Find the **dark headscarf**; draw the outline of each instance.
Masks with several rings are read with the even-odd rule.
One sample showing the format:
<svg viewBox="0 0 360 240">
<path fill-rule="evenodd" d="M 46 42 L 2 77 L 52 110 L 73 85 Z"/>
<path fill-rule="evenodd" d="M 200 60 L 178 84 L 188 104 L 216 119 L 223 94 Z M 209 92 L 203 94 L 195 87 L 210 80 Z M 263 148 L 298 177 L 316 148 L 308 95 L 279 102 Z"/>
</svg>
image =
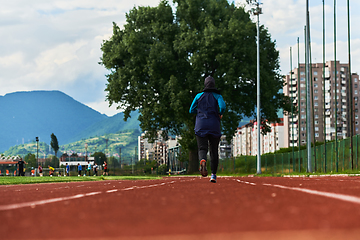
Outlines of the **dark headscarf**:
<svg viewBox="0 0 360 240">
<path fill-rule="evenodd" d="M 206 76 L 204 83 L 204 87 L 203 92 L 214 92 L 220 94 L 220 92 L 215 86 L 215 80 L 212 76 L 208 76 L 207 78 Z"/>
</svg>

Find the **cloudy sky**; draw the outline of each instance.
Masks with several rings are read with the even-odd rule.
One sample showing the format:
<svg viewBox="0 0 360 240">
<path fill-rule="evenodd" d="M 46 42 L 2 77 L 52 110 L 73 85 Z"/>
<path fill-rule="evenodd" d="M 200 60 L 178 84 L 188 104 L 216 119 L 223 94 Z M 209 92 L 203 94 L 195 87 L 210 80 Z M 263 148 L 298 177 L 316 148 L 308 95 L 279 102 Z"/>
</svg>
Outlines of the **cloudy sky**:
<svg viewBox="0 0 360 240">
<path fill-rule="evenodd" d="M 105 98 L 106 70 L 99 63 L 101 55 L 100 47 L 103 40 L 109 39 L 112 33 L 112 21 L 121 26 L 125 21 L 125 13 L 135 6 L 158 6 L 159 0 L 55 0 L 14 0 L 12 1 L 3 1 L 0 10 L 0 96 L 17 91 L 46 90 L 59 90 L 94 109 L 109 116 L 120 112 L 113 107 L 109 108 Z M 300 62 L 304 61 L 304 48 L 305 0 L 262 0 L 263 13 L 260 17 L 260 22 L 268 28 L 280 51 L 281 69 L 284 75 L 290 71 L 289 54 L 289 48 L 293 47 L 293 65 L 297 64 L 297 37 L 300 37 Z M 322 0 L 312 0 L 310 10 L 311 14 L 312 62 L 322 62 Z M 347 19 L 346 0 L 337 0 L 337 59 L 344 63 L 348 63 L 347 42 Z M 360 17 L 355 14 L 360 8 L 360 1 L 354 1 L 350 2 L 351 12 L 351 29 L 352 69 L 354 73 L 360 71 L 360 34 L 356 23 L 360 22 Z M 334 1 L 325 0 L 326 6 L 326 60 L 334 59 L 333 28 Z M 246 0 L 237 0 L 236 5 L 246 4 Z"/>
</svg>

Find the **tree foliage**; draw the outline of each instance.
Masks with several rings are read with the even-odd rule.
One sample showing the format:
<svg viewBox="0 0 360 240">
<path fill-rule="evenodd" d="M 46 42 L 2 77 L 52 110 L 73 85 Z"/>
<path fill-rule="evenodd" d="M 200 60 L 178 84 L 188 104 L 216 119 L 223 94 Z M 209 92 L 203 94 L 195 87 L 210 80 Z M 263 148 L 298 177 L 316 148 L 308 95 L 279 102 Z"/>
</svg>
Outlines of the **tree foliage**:
<svg viewBox="0 0 360 240">
<path fill-rule="evenodd" d="M 37 160 L 35 154 L 29 153 L 24 157 L 24 161 L 27 163 L 27 167 L 31 168 L 32 167 L 36 168 L 37 166 Z"/>
<path fill-rule="evenodd" d="M 104 161 L 108 160 L 107 159 L 106 155 L 102 152 L 96 152 L 91 155 L 91 156 L 95 158 L 95 163 L 97 163 L 97 165 L 103 165 Z M 109 166 L 109 163 L 108 164 Z"/>
<path fill-rule="evenodd" d="M 48 167 L 50 165 L 51 167 L 58 168 L 59 166 L 59 159 L 55 156 L 51 156 L 51 158 L 50 159 L 45 161 L 44 167 Z"/>
<path fill-rule="evenodd" d="M 51 142 L 50 144 L 55 153 L 56 158 L 57 157 L 57 153 L 59 149 L 59 146 L 57 138 L 54 134 L 53 132 L 51 135 Z"/>
<path fill-rule="evenodd" d="M 256 96 L 256 24 L 252 22 L 248 13 L 241 7 L 237 7 L 226 0 L 174 0 L 176 8 L 175 13 L 168 1 L 161 1 L 157 7 L 135 7 L 126 14 L 126 23 L 122 29 L 113 22 L 113 36 L 108 40 L 104 41 L 101 49 L 103 53 L 101 61 L 105 68 L 111 71 L 107 76 L 107 99 L 110 105 L 116 104 L 118 108 L 125 109 L 124 114 L 125 120 L 130 116 L 130 112 L 138 109 L 140 113 L 139 119 L 141 128 L 147 131 L 146 137 L 151 139 L 156 138 L 156 131 L 163 130 L 163 136 L 167 137 L 168 133 L 181 135 L 182 139 L 180 143 L 184 149 L 193 153 L 197 146 L 193 130 L 194 126 L 194 116 L 188 113 L 191 102 L 197 93 L 202 91 L 205 77 L 209 75 L 214 77 L 227 105 L 227 109 L 222 120 L 222 130 L 230 141 L 242 118 L 255 116 Z M 278 121 L 277 111 L 281 108 L 290 110 L 290 100 L 279 91 L 284 85 L 279 67 L 279 53 L 266 28 L 261 25 L 260 34 L 261 110 L 261 119 L 272 121 Z"/>
</svg>

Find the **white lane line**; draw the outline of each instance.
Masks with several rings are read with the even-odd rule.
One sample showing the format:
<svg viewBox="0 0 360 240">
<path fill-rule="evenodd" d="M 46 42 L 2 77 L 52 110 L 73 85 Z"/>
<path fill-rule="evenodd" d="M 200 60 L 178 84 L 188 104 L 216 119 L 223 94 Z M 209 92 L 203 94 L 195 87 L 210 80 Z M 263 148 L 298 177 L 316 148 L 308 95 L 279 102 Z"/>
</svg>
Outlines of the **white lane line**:
<svg viewBox="0 0 360 240">
<path fill-rule="evenodd" d="M 101 192 L 89 192 L 91 193 L 79 194 L 73 196 L 56 198 L 44 200 L 35 201 L 22 203 L 13 204 L 5 205 L 0 206 L 0 211 L 2 211 L 16 209 L 27 207 L 31 207 L 33 208 L 36 206 L 57 202 L 69 200 L 76 199 L 88 196 L 92 196 L 94 195 L 101 194 Z M 135 186 L 123 189 L 114 189 L 106 191 L 106 193 L 110 193 L 115 192 L 120 190 L 124 191 L 131 190 L 138 188 L 140 189 L 143 188 L 149 188 L 153 187 L 162 186 L 166 184 L 167 183 L 161 183 L 159 184 L 154 184 L 146 186 L 142 186 L 140 187 Z M 172 181 L 168 183 L 175 183 L 175 181 Z"/>
<path fill-rule="evenodd" d="M 161 186 L 165 185 L 167 183 L 162 183 L 158 184 L 154 184 L 146 186 L 134 186 L 122 189 L 119 190 L 123 191 L 127 191 L 129 190 L 140 189 L 149 188 Z M 167 184 L 170 184 L 175 183 L 175 181 L 172 181 Z M 111 191 L 106 191 L 109 192 Z"/>
<path fill-rule="evenodd" d="M 100 192 L 92 192 L 90 193 L 86 193 L 85 196 L 91 196 L 96 195 L 102 193 Z"/>
<path fill-rule="evenodd" d="M 254 183 L 245 181 L 237 180 L 239 183 L 245 183 L 246 184 L 255 186 L 257 184 Z"/>
<path fill-rule="evenodd" d="M 340 194 L 328 192 L 319 191 L 315 190 L 308 189 L 295 187 L 290 187 L 279 185 L 267 184 L 265 183 L 262 185 L 267 186 L 276 187 L 278 188 L 291 190 L 303 192 L 315 195 L 332 198 L 353 203 L 360 204 L 360 197 L 350 196 L 351 195 Z"/>
<path fill-rule="evenodd" d="M 110 193 L 118 191 L 118 189 L 112 189 L 114 190 L 110 190 L 106 191 L 106 193 Z"/>
<path fill-rule="evenodd" d="M 67 197 L 63 197 L 50 199 L 44 200 L 35 201 L 23 203 L 13 204 L 0 206 L 0 211 L 15 209 L 17 209 L 27 207 L 32 207 L 32 208 L 38 205 L 42 205 L 50 203 L 58 202 L 68 200 L 80 198 L 87 196 L 84 194 L 78 194 L 73 196 Z"/>
</svg>

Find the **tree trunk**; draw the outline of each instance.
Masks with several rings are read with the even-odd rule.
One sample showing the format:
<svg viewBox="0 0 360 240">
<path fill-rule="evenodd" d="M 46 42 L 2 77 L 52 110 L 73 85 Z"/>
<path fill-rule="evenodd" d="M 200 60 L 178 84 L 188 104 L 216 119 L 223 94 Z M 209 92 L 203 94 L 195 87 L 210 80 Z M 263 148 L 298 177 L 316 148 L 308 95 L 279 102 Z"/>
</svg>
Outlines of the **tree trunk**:
<svg viewBox="0 0 360 240">
<path fill-rule="evenodd" d="M 198 154 L 197 149 L 193 150 L 189 150 L 189 161 L 187 173 L 189 174 L 194 173 L 198 173 L 199 171 L 199 165 Z"/>
</svg>

